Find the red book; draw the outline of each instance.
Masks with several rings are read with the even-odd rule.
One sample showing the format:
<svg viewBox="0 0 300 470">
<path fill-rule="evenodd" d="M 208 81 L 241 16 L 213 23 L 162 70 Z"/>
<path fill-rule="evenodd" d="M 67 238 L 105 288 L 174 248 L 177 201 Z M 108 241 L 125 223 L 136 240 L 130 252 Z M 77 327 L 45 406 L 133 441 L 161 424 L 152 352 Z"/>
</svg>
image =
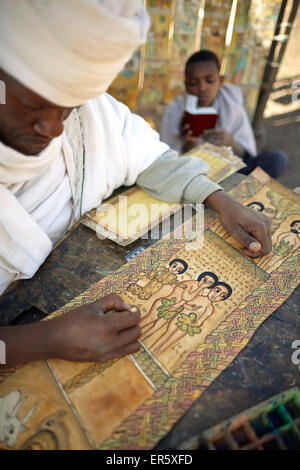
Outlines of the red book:
<svg viewBox="0 0 300 470">
<path fill-rule="evenodd" d="M 218 113 L 215 108 L 211 107 L 197 107 L 198 98 L 192 95 L 188 95 L 184 114 L 183 118 L 183 122 L 189 124 L 193 133 L 193 136 L 197 137 L 201 135 L 204 130 L 211 129 L 215 128 L 218 118 Z"/>
</svg>

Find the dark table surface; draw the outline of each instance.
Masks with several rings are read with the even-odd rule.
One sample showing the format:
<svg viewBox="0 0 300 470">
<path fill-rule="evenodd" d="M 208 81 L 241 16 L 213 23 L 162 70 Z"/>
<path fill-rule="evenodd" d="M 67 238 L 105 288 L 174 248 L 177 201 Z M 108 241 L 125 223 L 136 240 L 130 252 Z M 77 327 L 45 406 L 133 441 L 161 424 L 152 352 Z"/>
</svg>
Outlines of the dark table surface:
<svg viewBox="0 0 300 470">
<path fill-rule="evenodd" d="M 293 352 L 291 345 L 296 339 L 300 340 L 300 286 L 293 293 L 262 325 L 248 344 L 227 369 L 223 371 L 162 440 L 157 444 L 156 449 L 178 449 L 186 441 L 210 427 L 292 386 L 300 386 L 300 368 L 292 363 L 291 357 Z M 139 240 L 126 247 L 121 247 L 109 240 L 100 240 L 93 231 L 81 224 L 77 224 L 56 247 L 33 279 L 20 282 L 0 298 L 0 317 L 2 325 L 30 323 L 41 319 L 62 306 L 85 290 L 92 284 L 115 271 L 126 262 L 125 256 L 137 247 L 147 242 Z M 227 190 L 236 185 L 243 177 L 237 173 L 221 184 Z"/>
</svg>

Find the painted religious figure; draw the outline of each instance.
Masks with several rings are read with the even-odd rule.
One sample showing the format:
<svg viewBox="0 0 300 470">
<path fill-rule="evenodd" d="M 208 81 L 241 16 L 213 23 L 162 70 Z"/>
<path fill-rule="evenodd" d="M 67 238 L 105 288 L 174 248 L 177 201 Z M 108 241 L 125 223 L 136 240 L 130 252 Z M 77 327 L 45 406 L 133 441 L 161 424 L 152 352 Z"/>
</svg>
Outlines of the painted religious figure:
<svg viewBox="0 0 300 470">
<path fill-rule="evenodd" d="M 184 303 L 182 310 L 176 315 L 169 319 L 167 328 L 155 342 L 151 346 L 151 350 L 153 354 L 160 354 L 167 350 L 171 346 L 179 341 L 186 335 L 192 336 L 201 333 L 203 324 L 214 312 L 214 303 L 223 301 L 229 298 L 232 293 L 231 287 L 225 283 L 217 281 L 209 290 L 207 295 L 199 294 L 189 301 Z"/>
<path fill-rule="evenodd" d="M 265 209 L 264 204 L 258 201 L 253 201 L 249 203 L 248 202 L 247 207 L 248 207 L 257 212 L 258 212 L 262 213 L 264 210 Z"/>
<path fill-rule="evenodd" d="M 166 322 L 179 315 L 183 310 L 185 303 L 191 301 L 199 295 L 203 293 L 204 289 L 211 288 L 218 280 L 217 276 L 213 273 L 209 272 L 204 272 L 198 276 L 197 280 L 186 280 L 179 283 L 168 296 L 156 300 L 153 304 L 148 314 L 142 318 L 140 324 L 143 330 L 143 334 L 142 339 L 145 340 L 163 327 L 166 323 Z"/>
<path fill-rule="evenodd" d="M 151 337 L 160 330 L 162 330 L 161 335 L 148 345 L 154 354 L 163 352 L 186 335 L 192 336 L 201 332 L 201 327 L 205 320 L 211 316 L 214 312 L 214 308 L 213 303 L 225 300 L 231 295 L 232 291 L 231 287 L 227 284 L 219 281 L 217 275 L 208 271 L 200 274 L 196 280 L 186 280 L 179 283 L 177 285 L 167 297 L 157 299 L 153 304 L 149 312 L 141 321 L 141 326 L 143 330 L 142 340 L 144 341 Z M 163 328 L 167 323 L 167 329 Z"/>
<path fill-rule="evenodd" d="M 137 284 L 131 284 L 127 290 L 142 300 L 149 300 L 151 296 L 155 295 L 160 289 L 166 285 L 173 285 L 178 283 L 177 275 L 183 274 L 188 268 L 187 264 L 184 260 L 180 259 L 173 259 L 169 264 L 169 268 L 163 267 L 165 266 L 160 266 L 146 275 L 146 277 L 149 281 L 145 286 L 141 286 Z"/>
<path fill-rule="evenodd" d="M 266 261 L 262 266 L 264 270 L 269 270 L 276 264 L 281 261 L 288 256 L 292 255 L 295 251 L 299 249 L 300 245 L 300 220 L 295 220 L 290 223 L 290 229 L 287 233 L 286 231 L 279 234 L 275 243 L 272 251 L 272 255 L 268 257 Z"/>
<path fill-rule="evenodd" d="M 286 232 L 286 228 L 283 227 L 287 219 L 293 217 L 295 226 L 290 228 L 297 231 L 298 220 L 297 213 L 297 209 L 294 202 L 285 196 L 284 191 L 281 187 L 272 182 L 272 188 L 267 185 L 262 188 L 255 196 L 255 198 L 248 199 L 246 206 L 255 211 L 265 215 L 271 220 L 271 229 L 273 249 L 272 253 L 265 258 L 260 258 L 251 260 L 257 265 L 268 271 L 281 261 L 282 262 L 287 256 L 292 254 L 297 248 L 297 235 L 294 231 L 294 236 L 291 232 Z M 214 232 L 241 252 L 242 248 L 241 243 L 230 235 L 223 227 L 218 220 L 213 228 Z M 282 231 L 282 237 L 278 238 L 278 230 Z M 285 238 L 288 237 L 289 241 Z"/>
<path fill-rule="evenodd" d="M 286 218 L 295 214 L 295 206 L 293 202 L 280 193 L 281 187 L 277 188 L 278 192 L 271 190 L 266 185 L 260 193 L 259 199 L 257 199 L 248 203 L 246 206 L 258 212 L 262 213 L 271 219 L 271 232 L 273 235 L 280 226 L 286 219 Z"/>
</svg>

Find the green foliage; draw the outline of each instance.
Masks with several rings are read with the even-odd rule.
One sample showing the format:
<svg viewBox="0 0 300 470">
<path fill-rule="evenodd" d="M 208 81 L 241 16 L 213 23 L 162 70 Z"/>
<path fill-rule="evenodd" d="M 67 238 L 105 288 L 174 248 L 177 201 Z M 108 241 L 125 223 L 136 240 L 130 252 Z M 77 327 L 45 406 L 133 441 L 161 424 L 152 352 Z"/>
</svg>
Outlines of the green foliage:
<svg viewBox="0 0 300 470">
<path fill-rule="evenodd" d="M 176 309 L 174 309 L 174 303 L 175 305 L 177 300 L 175 296 L 171 299 L 162 299 L 161 301 L 161 305 L 157 308 L 158 314 L 158 318 L 164 318 L 165 320 L 169 320 L 173 318 L 174 316 L 179 315 L 182 311 L 184 307 L 182 306 Z"/>
<path fill-rule="evenodd" d="M 182 313 L 177 320 L 176 325 L 180 330 L 185 332 L 190 336 L 195 336 L 193 335 L 198 334 L 202 331 L 200 327 L 193 324 L 197 319 L 197 317 L 196 313 L 192 312 L 189 315 Z"/>
<path fill-rule="evenodd" d="M 290 252 L 293 247 L 292 246 L 292 245 L 284 240 L 281 240 L 278 246 L 273 248 L 273 254 L 284 257 L 285 256 Z"/>
<path fill-rule="evenodd" d="M 265 208 L 264 211 L 266 213 L 271 214 L 275 214 L 276 211 L 273 209 L 269 208 Z"/>
<path fill-rule="evenodd" d="M 283 197 L 277 197 L 270 191 L 269 190 L 266 194 L 267 198 L 269 199 L 270 203 L 274 208 L 274 210 L 266 208 L 263 212 L 271 213 L 275 214 L 275 218 L 273 220 L 274 222 L 281 223 L 286 220 L 287 217 L 294 214 L 295 212 L 295 206 L 293 202 Z"/>
</svg>

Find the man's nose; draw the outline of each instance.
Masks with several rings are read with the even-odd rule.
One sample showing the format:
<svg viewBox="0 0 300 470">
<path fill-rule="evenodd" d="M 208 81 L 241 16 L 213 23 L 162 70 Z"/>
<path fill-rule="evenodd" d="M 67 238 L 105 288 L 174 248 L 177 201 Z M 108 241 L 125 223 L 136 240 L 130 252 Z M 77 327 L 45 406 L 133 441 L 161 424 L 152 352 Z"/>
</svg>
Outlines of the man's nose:
<svg viewBox="0 0 300 470">
<path fill-rule="evenodd" d="M 52 120 L 48 119 L 44 119 L 37 122 L 33 125 L 34 130 L 40 135 L 53 139 L 53 138 L 57 137 L 62 134 L 64 128 L 63 121 Z"/>
<path fill-rule="evenodd" d="M 64 121 L 70 113 L 70 109 L 66 110 L 48 110 L 46 114 L 40 117 L 40 118 L 33 126 L 34 130 L 39 134 L 45 137 L 51 138 L 52 139 L 61 135 L 64 129 Z"/>
</svg>

